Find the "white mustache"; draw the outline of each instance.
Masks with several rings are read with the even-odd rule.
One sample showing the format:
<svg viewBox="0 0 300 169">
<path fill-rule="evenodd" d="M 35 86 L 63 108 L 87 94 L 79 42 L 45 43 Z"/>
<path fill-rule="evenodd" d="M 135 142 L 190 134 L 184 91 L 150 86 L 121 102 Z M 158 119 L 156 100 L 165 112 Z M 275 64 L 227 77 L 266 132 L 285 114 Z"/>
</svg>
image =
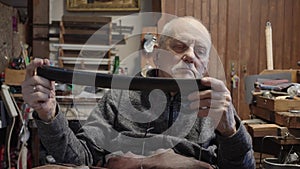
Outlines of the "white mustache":
<svg viewBox="0 0 300 169">
<path fill-rule="evenodd" d="M 171 69 L 172 74 L 174 74 L 179 70 L 181 69 L 185 69 L 189 70 L 194 73 L 195 78 L 201 78 L 202 76 L 202 74 L 195 68 L 194 64 L 190 64 L 183 62 L 185 61 L 180 61 L 178 64 L 174 65 Z"/>
</svg>

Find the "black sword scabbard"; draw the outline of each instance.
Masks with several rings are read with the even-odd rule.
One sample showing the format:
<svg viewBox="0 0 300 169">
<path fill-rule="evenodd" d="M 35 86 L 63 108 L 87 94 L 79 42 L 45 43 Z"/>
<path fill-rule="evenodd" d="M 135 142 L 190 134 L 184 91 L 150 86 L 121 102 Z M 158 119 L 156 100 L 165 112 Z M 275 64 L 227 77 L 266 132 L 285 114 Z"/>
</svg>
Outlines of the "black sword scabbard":
<svg viewBox="0 0 300 169">
<path fill-rule="evenodd" d="M 55 81 L 63 83 L 82 85 L 99 87 L 106 88 L 120 89 L 133 90 L 149 90 L 160 89 L 164 91 L 177 91 L 184 90 L 186 91 L 194 89 L 195 91 L 195 81 L 199 90 L 207 90 L 211 88 L 206 86 L 201 85 L 201 79 L 175 79 L 171 78 L 151 77 L 130 76 L 116 75 L 100 73 L 82 71 L 78 70 L 73 70 L 55 67 L 44 66 L 37 68 L 37 75 L 38 75 L 52 81 Z"/>
</svg>

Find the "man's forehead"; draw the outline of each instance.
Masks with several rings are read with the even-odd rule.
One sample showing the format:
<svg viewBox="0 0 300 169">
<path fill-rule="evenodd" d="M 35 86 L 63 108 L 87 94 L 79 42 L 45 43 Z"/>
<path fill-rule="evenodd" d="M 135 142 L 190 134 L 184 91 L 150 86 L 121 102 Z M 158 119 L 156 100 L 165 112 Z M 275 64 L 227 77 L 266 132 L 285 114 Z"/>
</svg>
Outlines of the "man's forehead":
<svg viewBox="0 0 300 169">
<path fill-rule="evenodd" d="M 165 28 L 161 34 L 168 37 L 170 37 L 165 40 L 169 39 L 170 41 L 168 42 L 174 42 L 178 41 L 186 44 L 190 46 L 191 42 L 196 44 L 194 45 L 202 46 L 206 48 L 210 48 L 211 42 L 211 41 L 209 33 L 205 27 L 198 21 L 193 19 L 187 18 L 179 18 L 170 22 Z"/>
<path fill-rule="evenodd" d="M 206 41 L 200 38 L 193 37 L 189 38 L 186 37 L 188 36 L 181 36 L 179 37 L 175 37 L 169 38 L 168 43 L 168 44 L 177 43 L 184 43 L 185 45 L 189 45 L 193 44 L 195 45 L 202 46 L 204 47 L 206 43 L 204 42 Z"/>
<path fill-rule="evenodd" d="M 194 28 L 190 28 L 186 26 L 182 27 L 184 28 L 177 28 L 173 30 L 172 35 L 173 38 L 179 40 L 183 42 L 192 41 L 190 40 L 200 42 L 207 41 L 207 37 L 208 35 L 204 32 L 198 29 Z"/>
</svg>

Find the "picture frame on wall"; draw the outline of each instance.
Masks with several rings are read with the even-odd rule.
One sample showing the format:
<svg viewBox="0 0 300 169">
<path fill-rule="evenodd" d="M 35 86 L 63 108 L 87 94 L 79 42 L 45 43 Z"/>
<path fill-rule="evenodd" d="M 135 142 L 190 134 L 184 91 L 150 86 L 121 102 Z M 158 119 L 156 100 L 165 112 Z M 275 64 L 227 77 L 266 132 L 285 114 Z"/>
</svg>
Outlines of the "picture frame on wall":
<svg viewBox="0 0 300 169">
<path fill-rule="evenodd" d="M 140 9 L 140 0 L 67 0 L 67 2 L 66 7 L 68 11 L 139 11 Z"/>
</svg>

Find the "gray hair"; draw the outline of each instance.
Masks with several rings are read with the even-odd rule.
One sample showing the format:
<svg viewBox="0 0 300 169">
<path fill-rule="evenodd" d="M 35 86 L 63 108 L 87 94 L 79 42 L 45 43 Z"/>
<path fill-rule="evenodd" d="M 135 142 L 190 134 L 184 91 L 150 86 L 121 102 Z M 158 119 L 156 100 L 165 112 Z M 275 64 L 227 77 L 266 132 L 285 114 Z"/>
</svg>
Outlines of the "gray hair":
<svg viewBox="0 0 300 169">
<path fill-rule="evenodd" d="M 211 43 L 211 38 L 210 34 L 207 29 L 200 21 L 193 17 L 189 16 L 184 16 L 186 17 L 180 17 L 173 19 L 165 25 L 160 35 L 159 42 L 158 42 L 160 47 L 163 48 L 165 47 L 165 43 L 169 38 L 173 38 L 177 39 L 176 34 L 176 32 L 180 30 L 185 29 L 187 34 L 194 38 L 196 40 L 201 41 L 201 42 L 207 49 L 208 55 L 210 50 L 212 42 Z"/>
</svg>

